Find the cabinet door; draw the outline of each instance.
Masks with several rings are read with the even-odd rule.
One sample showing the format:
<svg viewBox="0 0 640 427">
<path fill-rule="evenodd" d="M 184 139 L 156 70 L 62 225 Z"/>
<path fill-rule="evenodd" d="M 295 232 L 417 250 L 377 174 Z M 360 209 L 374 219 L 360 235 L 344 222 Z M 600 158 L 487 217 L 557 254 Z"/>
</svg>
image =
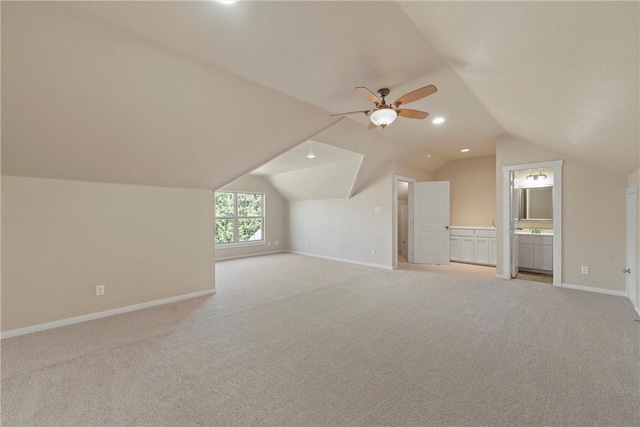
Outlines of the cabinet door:
<svg viewBox="0 0 640 427">
<path fill-rule="evenodd" d="M 553 271 L 553 250 L 551 245 L 534 245 L 533 260 L 533 268 L 541 270 L 546 270 Z"/>
<path fill-rule="evenodd" d="M 460 240 L 461 238 L 457 236 L 451 236 L 450 239 L 450 259 L 453 261 L 459 261 L 460 259 Z"/>
<path fill-rule="evenodd" d="M 519 268 L 534 268 L 533 263 L 533 244 L 524 243 L 520 243 L 518 247 L 518 252 Z"/>
<path fill-rule="evenodd" d="M 460 260 L 467 262 L 474 262 L 474 237 L 461 237 L 460 246 Z"/>
<path fill-rule="evenodd" d="M 489 238 L 489 264 L 492 265 L 496 265 L 497 263 L 497 242 L 496 238 Z"/>
<path fill-rule="evenodd" d="M 474 237 L 474 262 L 488 264 L 489 260 L 489 242 L 488 238 L 478 237 Z"/>
</svg>

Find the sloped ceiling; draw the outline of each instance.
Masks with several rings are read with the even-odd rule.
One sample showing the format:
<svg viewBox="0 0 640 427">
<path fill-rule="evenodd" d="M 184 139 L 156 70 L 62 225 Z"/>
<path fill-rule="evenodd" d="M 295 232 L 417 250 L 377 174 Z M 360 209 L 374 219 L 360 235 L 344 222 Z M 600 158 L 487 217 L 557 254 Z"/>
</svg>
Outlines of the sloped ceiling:
<svg viewBox="0 0 640 427">
<path fill-rule="evenodd" d="M 350 198 L 364 155 L 356 152 L 311 140 L 308 140 L 291 149 L 257 169 L 251 172 L 252 175 L 262 176 L 269 182 L 288 200 L 305 200 L 338 199 Z M 308 158 L 310 154 L 314 158 Z"/>
<path fill-rule="evenodd" d="M 507 133 L 558 150 L 617 173 L 632 173 L 639 165 L 639 4 L 635 2 L 240 2 L 230 8 L 213 2 L 124 2 L 2 3 L 2 173 L 75 179 L 217 188 L 336 123 L 328 114 L 369 108 L 369 103 L 354 93 L 353 86 L 390 87 L 392 99 L 420 86 L 434 83 L 440 91 L 410 106 L 448 119 L 442 127 L 425 120 L 400 119 L 387 129 L 371 131 L 404 146 L 423 167 L 432 170 L 444 161 L 493 153 L 497 136 Z M 348 120 L 366 131 L 367 117 L 350 116 Z M 470 154 L 461 154 L 460 148 L 471 148 Z"/>
<path fill-rule="evenodd" d="M 640 106 L 640 2 L 503 2 L 402 2 L 401 6 L 427 39 L 436 45 L 464 82 L 481 101 L 507 133 L 562 152 L 570 153 L 593 164 L 627 174 L 638 168 L 640 139 L 639 128 Z"/>
</svg>

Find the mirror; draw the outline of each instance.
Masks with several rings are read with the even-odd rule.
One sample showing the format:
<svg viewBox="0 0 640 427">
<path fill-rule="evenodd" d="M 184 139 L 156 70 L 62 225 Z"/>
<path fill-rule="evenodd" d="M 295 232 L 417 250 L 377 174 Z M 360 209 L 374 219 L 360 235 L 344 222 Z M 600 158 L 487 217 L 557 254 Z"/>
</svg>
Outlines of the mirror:
<svg viewBox="0 0 640 427">
<path fill-rule="evenodd" d="M 535 188 L 519 188 L 519 220 L 553 220 L 553 187 L 539 187 Z"/>
</svg>

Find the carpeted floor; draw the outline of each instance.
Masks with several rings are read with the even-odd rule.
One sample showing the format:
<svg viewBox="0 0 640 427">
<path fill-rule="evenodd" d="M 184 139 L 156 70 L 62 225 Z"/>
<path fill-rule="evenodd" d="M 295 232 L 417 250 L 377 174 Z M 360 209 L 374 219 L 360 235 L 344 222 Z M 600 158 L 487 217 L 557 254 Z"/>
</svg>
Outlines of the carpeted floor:
<svg viewBox="0 0 640 427">
<path fill-rule="evenodd" d="M 640 322 L 634 322 L 631 304 L 624 298 L 563 289 L 532 282 L 499 280 L 489 267 L 438 268 L 389 271 L 290 254 L 280 254 L 217 263 L 218 294 L 210 296 L 14 338 L 2 340 L 2 425 L 471 425 L 640 425 Z"/>
</svg>

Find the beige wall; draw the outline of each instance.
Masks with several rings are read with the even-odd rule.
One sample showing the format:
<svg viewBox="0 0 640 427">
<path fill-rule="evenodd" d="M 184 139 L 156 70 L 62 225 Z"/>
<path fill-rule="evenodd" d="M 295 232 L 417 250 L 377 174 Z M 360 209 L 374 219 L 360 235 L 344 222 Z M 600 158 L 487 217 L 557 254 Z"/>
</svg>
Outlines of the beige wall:
<svg viewBox="0 0 640 427">
<path fill-rule="evenodd" d="M 448 162 L 435 172 L 435 181 L 450 181 L 451 203 L 451 226 L 490 226 L 496 217 L 496 194 L 495 177 L 496 159 L 493 155 Z"/>
<path fill-rule="evenodd" d="M 264 244 L 253 244 L 249 246 L 235 247 L 216 246 L 216 259 L 220 260 L 225 258 L 229 258 L 261 254 L 271 252 L 286 250 L 288 246 L 287 224 L 288 220 L 288 203 L 274 187 L 263 178 L 259 176 L 248 175 L 221 189 L 223 191 L 260 192 L 265 194 L 265 240 Z"/>
<path fill-rule="evenodd" d="M 564 160 L 563 173 L 563 283 L 620 291 L 625 291 L 625 277 L 620 272 L 625 264 L 625 190 L 627 182 L 627 176 L 606 171 L 559 153 L 513 137 L 498 138 L 496 145 L 496 170 L 497 208 L 498 224 L 502 225 L 502 166 L 557 160 Z M 502 229 L 498 227 L 498 271 L 502 271 Z M 582 265 L 590 266 L 590 274 L 584 275 L 579 272 Z"/>
<path fill-rule="evenodd" d="M 213 191 L 95 183 L 3 176 L 2 182 L 2 331 L 9 330 L 165 298 L 214 289 L 213 211 Z M 95 287 L 99 284 L 105 285 L 105 296 L 95 296 Z"/>
</svg>

